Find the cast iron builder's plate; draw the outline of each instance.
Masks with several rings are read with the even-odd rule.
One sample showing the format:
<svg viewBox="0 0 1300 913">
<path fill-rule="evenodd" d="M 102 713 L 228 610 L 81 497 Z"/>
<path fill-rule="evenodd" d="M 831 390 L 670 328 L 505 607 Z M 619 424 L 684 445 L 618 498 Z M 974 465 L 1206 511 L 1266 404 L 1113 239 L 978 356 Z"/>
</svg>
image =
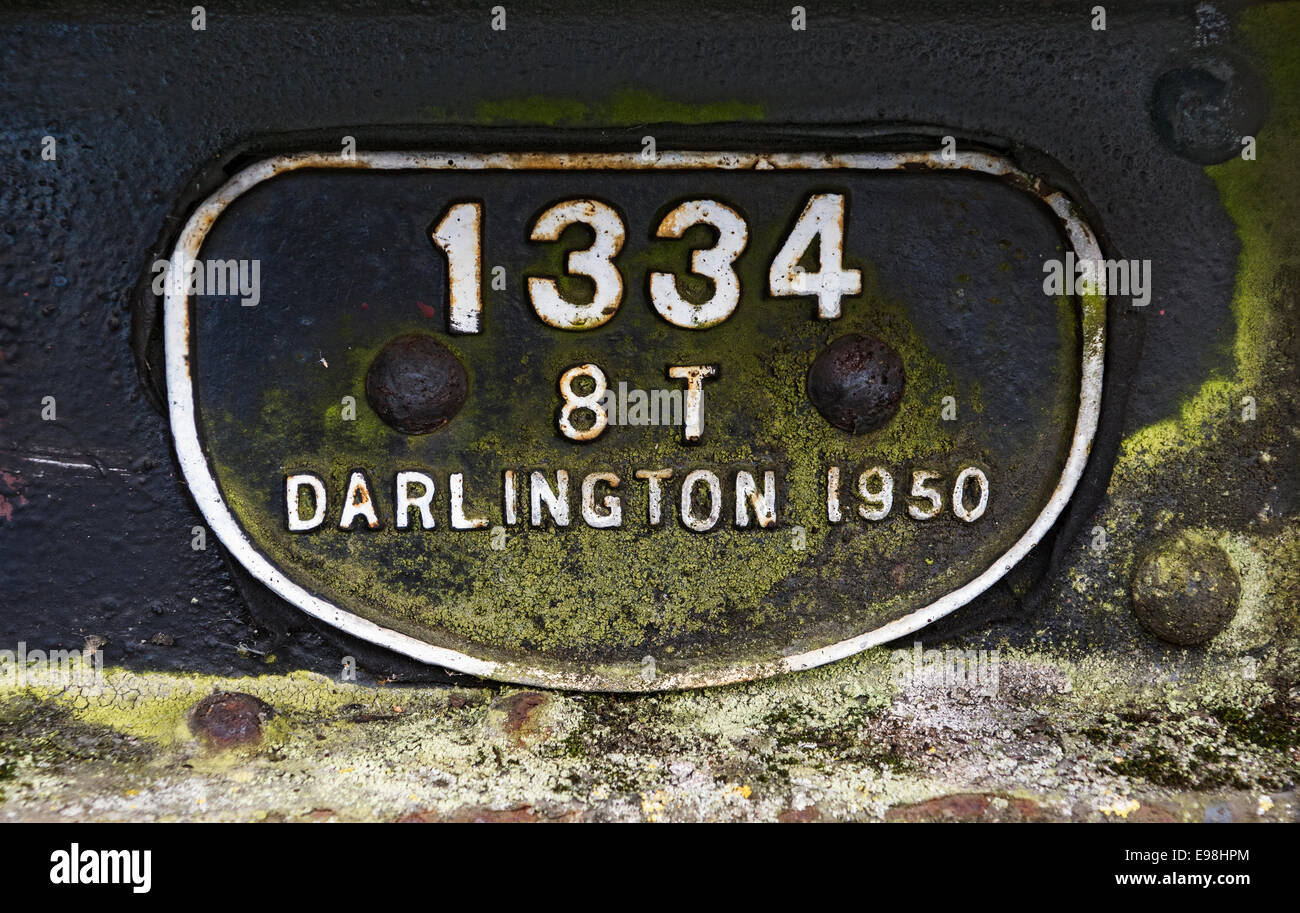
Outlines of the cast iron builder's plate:
<svg viewBox="0 0 1300 913">
<path fill-rule="evenodd" d="M 267 159 L 242 170 L 190 216 L 171 257 L 164 308 L 168 406 L 181 469 L 204 517 L 231 555 L 282 599 L 345 632 L 427 662 L 491 679 L 586 690 L 654 690 L 712 685 L 817 666 L 912 632 L 964 605 L 1006 574 L 1054 524 L 1081 476 L 1099 414 L 1105 329 L 1105 294 L 1052 295 L 1043 282 L 1045 260 L 1101 258 L 1096 238 L 1065 196 L 992 154 L 911 152 L 850 154 L 673 152 L 660 154 L 414 153 L 300 154 Z M 597 379 L 607 385 L 602 424 L 588 405 Z"/>
</svg>

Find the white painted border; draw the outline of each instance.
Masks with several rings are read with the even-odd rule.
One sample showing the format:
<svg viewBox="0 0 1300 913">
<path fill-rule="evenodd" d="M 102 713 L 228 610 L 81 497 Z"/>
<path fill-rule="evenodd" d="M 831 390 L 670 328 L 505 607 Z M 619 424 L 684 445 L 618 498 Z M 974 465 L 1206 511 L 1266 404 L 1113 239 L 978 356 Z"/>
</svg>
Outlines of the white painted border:
<svg viewBox="0 0 1300 913">
<path fill-rule="evenodd" d="M 418 660 L 477 676 L 524 684 L 585 690 L 653 691 L 716 685 L 823 665 L 919 630 L 977 597 L 1001 578 L 1041 540 L 1064 509 L 1084 470 L 1098 421 L 1103 380 L 1106 290 L 1082 300 L 1083 353 L 1079 408 L 1070 449 L 1060 480 L 1041 513 L 1015 544 L 980 575 L 929 605 L 872 631 L 828 646 L 775 661 L 663 675 L 647 683 L 639 677 L 639 660 L 622 667 L 549 668 L 481 659 L 419 640 L 347 612 L 290 580 L 247 537 L 223 499 L 200 443 L 191 374 L 188 293 L 168 283 L 164 301 L 164 332 L 170 425 L 183 475 L 206 522 L 235 559 L 277 595 L 316 618 L 344 632 Z M 918 166 L 934 170 L 963 170 L 1010 178 L 1044 201 L 1060 219 L 1078 258 L 1101 259 L 1096 237 L 1065 196 L 1046 187 L 1002 157 L 975 152 L 958 152 L 950 162 L 933 152 L 824 154 L 786 153 L 662 152 L 656 160 L 644 161 L 639 153 L 358 153 L 348 160 L 337 154 L 298 154 L 265 159 L 239 172 L 194 211 L 180 234 L 170 260 L 173 270 L 196 258 L 209 229 L 227 206 L 253 187 L 282 173 L 307 168 L 398 170 L 765 170 L 897 170 Z"/>
</svg>

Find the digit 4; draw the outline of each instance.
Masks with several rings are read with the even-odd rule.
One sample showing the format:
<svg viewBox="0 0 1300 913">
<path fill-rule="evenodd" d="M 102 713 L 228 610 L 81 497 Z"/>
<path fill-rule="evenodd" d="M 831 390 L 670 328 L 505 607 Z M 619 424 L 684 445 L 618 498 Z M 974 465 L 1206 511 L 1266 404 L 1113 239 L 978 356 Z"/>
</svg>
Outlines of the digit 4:
<svg viewBox="0 0 1300 913">
<path fill-rule="evenodd" d="M 769 273 L 769 291 L 772 296 L 816 296 L 818 300 L 818 318 L 833 319 L 841 317 L 841 298 L 861 293 L 861 272 L 855 269 L 843 270 L 843 255 L 846 205 L 844 194 L 825 193 L 812 195 L 781 248 L 772 261 Z M 814 239 L 818 239 L 819 263 L 817 272 L 809 272 L 799 265 L 799 261 L 808 250 Z"/>
</svg>

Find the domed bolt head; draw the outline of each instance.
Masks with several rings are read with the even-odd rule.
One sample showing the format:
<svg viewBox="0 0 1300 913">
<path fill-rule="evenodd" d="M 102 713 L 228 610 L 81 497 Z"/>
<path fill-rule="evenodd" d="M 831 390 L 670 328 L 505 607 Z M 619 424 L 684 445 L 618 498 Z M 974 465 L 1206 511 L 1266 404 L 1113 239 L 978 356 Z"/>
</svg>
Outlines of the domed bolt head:
<svg viewBox="0 0 1300 913">
<path fill-rule="evenodd" d="M 1223 52 L 1198 51 L 1173 65 L 1155 81 L 1151 101 L 1152 123 L 1163 142 L 1179 156 L 1201 165 L 1220 163 L 1241 154 L 1243 137 L 1256 135 L 1264 119 L 1266 108 L 1263 88 L 1259 79 L 1246 64 Z"/>
<path fill-rule="evenodd" d="M 454 353 L 434 337 L 421 334 L 410 334 L 394 338 L 377 354 L 367 371 L 365 383 L 367 402 L 385 423 L 404 434 L 426 434 L 444 426 L 459 412 L 468 395 L 468 378 L 466 370 Z"/>
<path fill-rule="evenodd" d="M 1200 535 L 1184 532 L 1160 543 L 1141 560 L 1133 579 L 1132 592 L 1135 613 L 1143 626 L 1165 641 L 1184 646 L 1203 643 L 1226 629 L 1237 613 L 1240 594 L 1239 578 L 1224 550 L 1214 542 Z"/>
<path fill-rule="evenodd" d="M 887 423 L 897 412 L 904 392 L 906 379 L 902 359 L 893 348 L 881 340 L 862 334 L 851 334 L 833 341 L 815 359 L 808 375 L 808 394 L 811 401 L 825 419 L 834 427 L 853 434 L 869 433 Z"/>
<path fill-rule="evenodd" d="M 204 698 L 191 707 L 188 716 L 190 730 L 210 745 L 220 748 L 254 745 L 262 739 L 262 723 L 274 715 L 274 710 L 269 704 L 249 694 L 238 692 L 216 692 Z"/>
</svg>

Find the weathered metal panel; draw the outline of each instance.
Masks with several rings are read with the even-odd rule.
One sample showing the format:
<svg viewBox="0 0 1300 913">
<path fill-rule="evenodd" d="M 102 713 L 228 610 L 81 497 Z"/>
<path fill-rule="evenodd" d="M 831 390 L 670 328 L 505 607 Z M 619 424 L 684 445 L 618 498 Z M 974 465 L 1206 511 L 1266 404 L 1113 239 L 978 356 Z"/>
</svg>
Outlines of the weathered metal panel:
<svg viewBox="0 0 1300 913">
<path fill-rule="evenodd" d="M 0 610 L 0 775 L 6 817 L 475 820 L 850 819 L 1286 820 L 1296 818 L 1298 517 L 1296 269 L 1300 113 L 1296 3 L 1106 4 L 1105 28 L 1094 26 L 1096 3 L 828 3 L 805 6 L 805 30 L 794 31 L 787 6 L 738 11 L 715 3 L 557 3 L 509 10 L 509 29 L 494 31 L 488 6 L 355 0 L 326 14 L 318 5 L 222 0 L 195 29 L 191 9 L 90 1 L 61 9 L 17 1 L 0 16 Z M 184 484 L 166 419 L 161 301 L 148 286 L 194 208 L 243 168 L 283 153 L 356 149 L 639 153 L 647 135 L 663 150 L 938 151 L 951 134 L 961 152 L 982 147 L 1066 192 L 1109 256 L 1150 264 L 1150 297 L 1109 296 L 1104 393 L 1090 459 L 1061 520 L 999 583 L 917 635 L 815 670 L 732 687 L 637 697 L 525 692 L 470 681 L 338 633 L 276 597 L 224 552 Z M 903 398 L 931 375 L 907 362 L 900 401 L 892 371 L 843 415 L 835 381 L 854 358 L 889 362 L 874 345 L 848 341 L 821 363 L 835 370 L 806 391 L 810 420 L 825 409 L 844 430 L 908 416 Z M 928 263 L 952 283 L 929 298 L 940 302 L 1003 271 L 949 268 L 966 246 L 949 225 L 919 224 L 903 208 L 888 226 L 911 246 L 879 260 L 922 289 Z M 424 286 L 394 296 L 377 348 L 399 331 L 444 338 L 441 304 Z M 801 199 L 784 198 L 780 227 L 746 223 L 758 287 Z M 628 271 L 627 301 L 598 334 L 651 325 L 644 266 Z M 304 348 L 302 368 L 318 372 L 303 404 L 364 366 Z M 623 243 L 645 245 L 670 203 L 649 185 Z M 815 303 L 745 301 L 738 322 L 764 311 L 811 325 Z M 36 654 L 85 656 L 90 683 L 31 665 Z M 528 212 L 489 232 L 530 255 Z M 559 395 L 540 368 L 501 400 Z M 429 437 L 455 432 L 477 406 L 474 360 L 460 411 Z M 389 419 L 415 430 L 447 420 L 450 405 L 403 418 L 389 401 Z M 420 238 L 421 280 L 436 291 L 442 255 Z M 953 660 L 981 674 L 978 689 L 955 687 L 943 671 Z M 230 380 L 259 393 L 270 376 L 260 362 Z M 694 239 L 655 238 L 681 256 L 672 271 L 684 277 Z M 211 751 L 238 750 L 240 763 L 191 764 Z M 388 684 L 452 678 L 464 687 L 392 688 Z M 591 194 L 601 176 L 582 174 L 573 195 Z M 593 657 L 554 656 L 574 669 Z"/>
<path fill-rule="evenodd" d="M 1079 259 L 1099 260 L 1098 242 L 1064 194 L 989 153 L 661 153 L 655 156 L 601 153 L 378 153 L 282 156 L 245 168 L 191 214 L 170 258 L 173 279 L 195 264 L 258 263 L 266 280 L 256 301 L 187 281 L 168 284 L 165 324 L 171 421 L 185 477 L 210 526 L 242 566 L 290 603 L 339 629 L 422 660 L 480 676 L 581 688 L 656 689 L 712 684 L 818 665 L 917 630 L 986 591 L 1039 542 L 1064 508 L 1086 464 L 1101 400 L 1106 300 L 1103 287 L 1077 299 L 1043 294 L 1041 265 L 1063 245 Z M 749 217 L 761 242 L 721 275 L 733 277 L 731 308 L 704 324 L 660 311 L 654 283 L 632 271 L 677 265 L 685 251 L 624 234 L 685 197 L 723 199 Z M 854 216 L 837 224 L 855 277 L 832 320 L 808 313 L 807 294 L 783 302 L 763 270 L 809 187 L 840 186 Z M 617 225 L 608 300 L 565 310 L 599 312 L 597 319 L 550 317 L 535 300 L 533 272 L 563 273 L 559 231 L 526 234 L 519 223 L 554 200 L 584 193 L 615 202 L 585 204 Z M 898 414 L 856 435 L 832 426 L 809 402 L 809 369 L 831 340 L 869 329 L 911 377 Z M 708 365 L 709 384 L 691 383 L 684 414 L 708 415 L 708 431 L 659 415 L 576 432 L 550 418 L 570 391 L 574 364 L 592 361 L 623 387 L 663 387 L 689 365 Z M 425 427 L 398 426 L 370 393 L 376 363 L 421 330 L 447 361 L 470 371 L 468 402 Z M 425 230 L 454 199 L 475 199 L 491 230 L 481 243 L 504 280 L 454 337 L 456 309 Z M 513 502 L 563 485 L 585 477 L 581 521 L 518 519 Z M 413 531 L 391 495 L 406 498 L 408 476 L 444 503 L 444 479 L 453 487 L 450 523 Z M 766 521 L 750 528 L 740 477 L 772 499 Z M 715 488 L 711 514 L 691 517 L 692 478 Z M 593 480 L 606 487 L 620 516 L 592 516 Z M 312 524 L 298 516 L 297 494 L 314 486 Z M 737 523 L 718 522 L 721 502 L 735 495 Z M 463 520 L 466 483 L 480 516 Z M 656 521 L 663 498 L 682 523 Z M 658 472 L 643 492 L 632 479 Z"/>
</svg>

